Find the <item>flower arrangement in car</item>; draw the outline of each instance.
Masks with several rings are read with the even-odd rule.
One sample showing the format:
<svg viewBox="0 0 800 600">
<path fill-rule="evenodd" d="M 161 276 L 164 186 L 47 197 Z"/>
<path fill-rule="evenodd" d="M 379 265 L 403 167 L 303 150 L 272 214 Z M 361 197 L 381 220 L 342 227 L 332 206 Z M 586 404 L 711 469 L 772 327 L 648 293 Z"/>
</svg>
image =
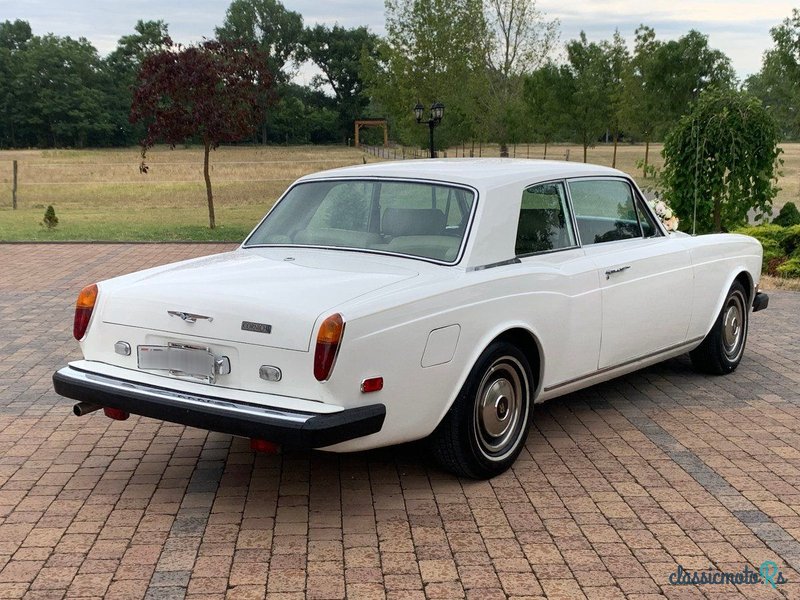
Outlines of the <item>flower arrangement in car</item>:
<svg viewBox="0 0 800 600">
<path fill-rule="evenodd" d="M 674 213 L 672 209 L 663 200 L 657 199 L 659 200 L 649 200 L 648 203 L 662 223 L 668 232 L 678 231 L 679 218 Z"/>
</svg>

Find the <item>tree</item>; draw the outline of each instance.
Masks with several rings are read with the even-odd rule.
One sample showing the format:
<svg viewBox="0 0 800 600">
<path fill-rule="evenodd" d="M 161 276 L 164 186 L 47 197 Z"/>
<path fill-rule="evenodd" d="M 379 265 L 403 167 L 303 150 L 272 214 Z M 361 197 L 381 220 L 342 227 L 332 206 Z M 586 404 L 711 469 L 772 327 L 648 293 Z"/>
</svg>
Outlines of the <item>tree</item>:
<svg viewBox="0 0 800 600">
<path fill-rule="evenodd" d="M 746 86 L 749 91 L 761 99 L 778 122 L 783 139 L 797 139 L 800 135 L 800 115 L 797 110 L 800 105 L 800 10 L 793 8 L 792 15 L 770 31 L 774 46 L 764 54 L 761 72 L 747 79 Z"/>
<path fill-rule="evenodd" d="M 661 116 L 658 109 L 660 103 L 658 73 L 655 57 L 661 43 L 655 39 L 654 29 L 641 25 L 635 32 L 634 53 L 623 75 L 622 85 L 625 102 L 620 106 L 621 121 L 631 134 L 645 141 L 645 155 L 643 163 L 643 171 L 646 175 L 649 162 L 650 145 L 654 138 Z"/>
<path fill-rule="evenodd" d="M 692 30 L 677 40 L 672 40 L 657 46 L 655 58 L 656 81 L 658 85 L 658 94 L 662 101 L 659 107 L 662 115 L 662 130 L 666 131 L 683 115 L 687 112 L 689 106 L 702 90 L 708 88 L 733 89 L 735 81 L 735 74 L 729 58 L 722 52 L 709 47 L 707 36 L 695 30 Z"/>
<path fill-rule="evenodd" d="M 18 123 L 22 120 L 22 116 L 25 106 L 21 101 L 23 89 L 19 75 L 21 56 L 27 43 L 32 37 L 32 32 L 29 24 L 25 21 L 15 20 L 14 22 L 8 21 L 0 22 L 0 81 L 4 82 L 0 87 L 0 146 L 17 146 Z"/>
<path fill-rule="evenodd" d="M 210 229 L 215 227 L 213 196 L 209 171 L 209 153 L 221 143 L 235 141 L 247 136 L 263 118 L 264 107 L 261 98 L 267 96 L 272 84 L 272 76 L 267 67 L 266 55 L 257 48 L 236 47 L 228 43 L 211 40 L 196 46 L 185 47 L 168 44 L 166 49 L 146 57 L 139 72 L 130 115 L 131 122 L 144 122 L 147 128 L 146 136 L 142 141 L 142 171 L 146 172 L 145 158 L 147 150 L 159 140 L 163 140 L 173 146 L 197 136 L 204 146 L 204 178 L 206 186 Z"/>
<path fill-rule="evenodd" d="M 488 113 L 495 116 L 494 130 L 496 136 L 501 145 L 501 155 L 508 156 L 507 143 L 518 136 L 519 117 L 522 113 L 524 80 L 523 75 L 532 72 L 545 63 L 558 39 L 558 22 L 554 20 L 548 21 L 542 12 L 537 9 L 535 0 L 485 0 L 484 8 L 487 90 Z"/>
<path fill-rule="evenodd" d="M 413 122 L 412 108 L 419 100 L 427 104 L 437 100 L 446 105 L 445 118 L 436 131 L 436 143 L 440 148 L 484 134 L 488 111 L 486 105 L 480 103 L 487 97 L 485 71 L 485 37 L 482 0 L 386 0 L 386 38 L 379 46 L 376 59 L 365 61 L 364 73 L 372 100 L 389 114 L 393 131 L 401 140 L 427 147 L 427 130 Z"/>
<path fill-rule="evenodd" d="M 624 114 L 624 109 L 627 99 L 625 92 L 625 74 L 629 71 L 630 56 L 624 40 L 617 29 L 614 34 L 611 42 L 604 42 L 602 46 L 608 63 L 609 87 L 609 124 L 613 140 L 613 148 L 612 167 L 616 168 L 617 150 Z"/>
<path fill-rule="evenodd" d="M 568 61 L 573 75 L 575 89 L 572 106 L 573 107 L 572 118 L 574 128 L 583 147 L 583 163 L 587 162 L 587 149 L 603 133 L 611 118 L 611 89 L 612 73 L 603 45 L 588 41 L 585 33 L 581 32 L 579 40 L 572 40 L 567 46 Z"/>
<path fill-rule="evenodd" d="M 299 13 L 287 10 L 279 0 L 233 0 L 226 12 L 225 21 L 221 27 L 215 28 L 218 40 L 234 43 L 239 42 L 257 46 L 267 57 L 268 67 L 277 84 L 287 83 L 293 74 L 287 70 L 302 44 L 303 32 L 303 20 Z"/>
<path fill-rule="evenodd" d="M 339 115 L 340 132 L 346 135 L 352 130 L 354 120 L 360 117 L 369 103 L 362 76 L 362 56 L 366 55 L 367 59 L 376 57 L 378 38 L 365 27 L 349 29 L 335 25 L 331 27 L 318 25 L 305 30 L 302 43 L 297 56 L 299 61 L 311 61 L 323 72 L 312 80 L 312 87 L 317 90 L 330 89 L 333 93 Z"/>
<path fill-rule="evenodd" d="M 623 92 L 625 101 L 620 107 L 622 124 L 645 141 L 644 171 L 648 171 L 650 141 L 663 137 L 686 112 L 702 90 L 711 87 L 731 90 L 736 80 L 729 58 L 720 51 L 709 47 L 707 36 L 693 30 L 678 39 L 665 42 L 656 39 L 656 32 L 651 28 L 643 25 L 637 28 L 633 56 L 623 77 Z"/>
<path fill-rule="evenodd" d="M 294 73 L 292 67 L 302 43 L 303 35 L 303 19 L 299 13 L 287 10 L 279 0 L 233 0 L 226 12 L 225 21 L 221 27 L 216 28 L 217 39 L 233 44 L 244 44 L 257 47 L 266 56 L 268 70 L 273 74 L 278 97 L 283 97 Z M 268 95 L 259 98 L 265 117 L 269 114 L 266 110 L 271 101 Z M 262 143 L 267 144 L 268 124 L 266 120 L 261 124 Z"/>
<path fill-rule="evenodd" d="M 544 143 L 544 158 L 547 157 L 548 145 L 567 132 L 571 121 L 570 116 L 572 111 L 571 100 L 574 94 L 574 82 L 570 72 L 566 66 L 557 66 L 552 63 L 548 63 L 525 77 L 523 94 L 528 120 L 532 125 L 532 133 L 535 140 Z"/>
<path fill-rule="evenodd" d="M 168 26 L 163 20 L 151 21 L 138 20 L 134 28 L 134 33 L 120 38 L 114 51 L 110 53 L 106 61 L 116 75 L 121 76 L 132 85 L 144 59 L 151 54 L 164 50 L 169 44 L 169 37 Z"/>
<path fill-rule="evenodd" d="M 109 107 L 114 125 L 114 134 L 110 141 L 119 145 L 125 145 L 136 142 L 146 134 L 142 125 L 136 131 L 128 119 L 132 102 L 133 88 L 138 73 L 145 58 L 149 55 L 164 49 L 169 41 L 168 25 L 163 21 L 146 21 L 138 20 L 134 28 L 134 33 L 120 37 L 115 50 L 110 53 L 106 59 L 104 67 L 109 77 Z"/>
<path fill-rule="evenodd" d="M 663 151 L 665 162 L 663 177 L 666 198 L 680 218 L 682 227 L 701 233 L 711 231 L 718 232 L 745 225 L 749 211 L 754 210 L 757 220 L 762 219 L 771 212 L 772 201 L 777 192 L 776 182 L 781 150 L 776 146 L 779 140 L 776 123 L 758 100 L 744 92 L 711 89 L 702 92 L 691 113 L 684 116 L 666 138 Z"/>
<path fill-rule="evenodd" d="M 18 101 L 22 112 L 20 124 L 31 145 L 48 146 L 74 146 L 99 145 L 105 140 L 113 128 L 108 106 L 108 97 L 105 91 L 106 77 L 102 70 L 102 62 L 95 48 L 84 38 L 76 39 L 47 35 L 42 37 L 34 36 L 28 41 L 19 56 L 18 71 Z"/>
</svg>

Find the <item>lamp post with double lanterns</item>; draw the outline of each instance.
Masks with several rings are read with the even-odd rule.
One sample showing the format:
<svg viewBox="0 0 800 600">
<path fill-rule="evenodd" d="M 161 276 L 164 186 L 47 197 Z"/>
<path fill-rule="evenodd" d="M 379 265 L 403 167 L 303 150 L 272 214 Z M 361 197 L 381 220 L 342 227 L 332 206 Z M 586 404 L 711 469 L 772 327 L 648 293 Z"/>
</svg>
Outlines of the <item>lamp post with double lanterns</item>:
<svg viewBox="0 0 800 600">
<path fill-rule="evenodd" d="M 430 158 L 436 158 L 436 153 L 434 145 L 434 128 L 439 125 L 443 117 L 444 110 L 444 106 L 441 102 L 435 101 L 430 108 L 430 115 L 427 121 L 422 120 L 423 117 L 424 107 L 419 101 L 413 109 L 418 124 L 426 124 L 429 128 L 430 152 Z"/>
</svg>

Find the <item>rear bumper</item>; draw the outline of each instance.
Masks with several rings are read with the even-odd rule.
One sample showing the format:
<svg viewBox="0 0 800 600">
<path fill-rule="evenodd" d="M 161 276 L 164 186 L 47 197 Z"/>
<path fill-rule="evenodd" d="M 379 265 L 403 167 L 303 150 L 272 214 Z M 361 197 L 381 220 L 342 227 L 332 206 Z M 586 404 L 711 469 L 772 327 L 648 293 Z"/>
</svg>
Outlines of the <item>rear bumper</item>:
<svg viewBox="0 0 800 600">
<path fill-rule="evenodd" d="M 757 312 L 767 308 L 769 303 L 769 296 L 765 293 L 759 291 L 755 295 L 753 302 L 753 312 Z"/>
<path fill-rule="evenodd" d="M 382 427 L 386 412 L 384 404 L 376 404 L 324 414 L 319 414 L 270 408 L 213 397 L 186 393 L 97 374 L 67 366 L 54 373 L 53 382 L 56 393 L 67 398 L 157 419 L 240 436 L 267 440 L 293 447 L 320 448 L 378 432 Z"/>
</svg>

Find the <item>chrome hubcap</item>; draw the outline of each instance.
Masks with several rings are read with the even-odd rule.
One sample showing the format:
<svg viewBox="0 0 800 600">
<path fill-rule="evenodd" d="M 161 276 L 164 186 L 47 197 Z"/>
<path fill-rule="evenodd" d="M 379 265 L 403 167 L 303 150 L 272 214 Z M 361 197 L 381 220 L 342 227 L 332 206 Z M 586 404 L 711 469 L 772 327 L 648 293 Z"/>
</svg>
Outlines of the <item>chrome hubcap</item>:
<svg viewBox="0 0 800 600">
<path fill-rule="evenodd" d="M 475 424 L 477 439 L 484 454 L 494 460 L 500 460 L 515 448 L 521 430 L 527 417 L 526 398 L 528 388 L 522 367 L 514 358 L 506 356 L 496 361 L 482 379 L 475 405 Z"/>
<path fill-rule="evenodd" d="M 744 300 L 739 293 L 735 293 L 727 300 L 723 315 L 723 322 L 722 339 L 724 351 L 729 360 L 735 360 L 742 350 L 746 332 L 745 312 L 745 305 Z"/>
<path fill-rule="evenodd" d="M 502 436 L 513 423 L 512 415 L 515 411 L 517 402 L 511 382 L 506 379 L 498 379 L 487 389 L 481 401 L 480 415 L 483 427 L 489 435 L 496 438 Z"/>
</svg>

